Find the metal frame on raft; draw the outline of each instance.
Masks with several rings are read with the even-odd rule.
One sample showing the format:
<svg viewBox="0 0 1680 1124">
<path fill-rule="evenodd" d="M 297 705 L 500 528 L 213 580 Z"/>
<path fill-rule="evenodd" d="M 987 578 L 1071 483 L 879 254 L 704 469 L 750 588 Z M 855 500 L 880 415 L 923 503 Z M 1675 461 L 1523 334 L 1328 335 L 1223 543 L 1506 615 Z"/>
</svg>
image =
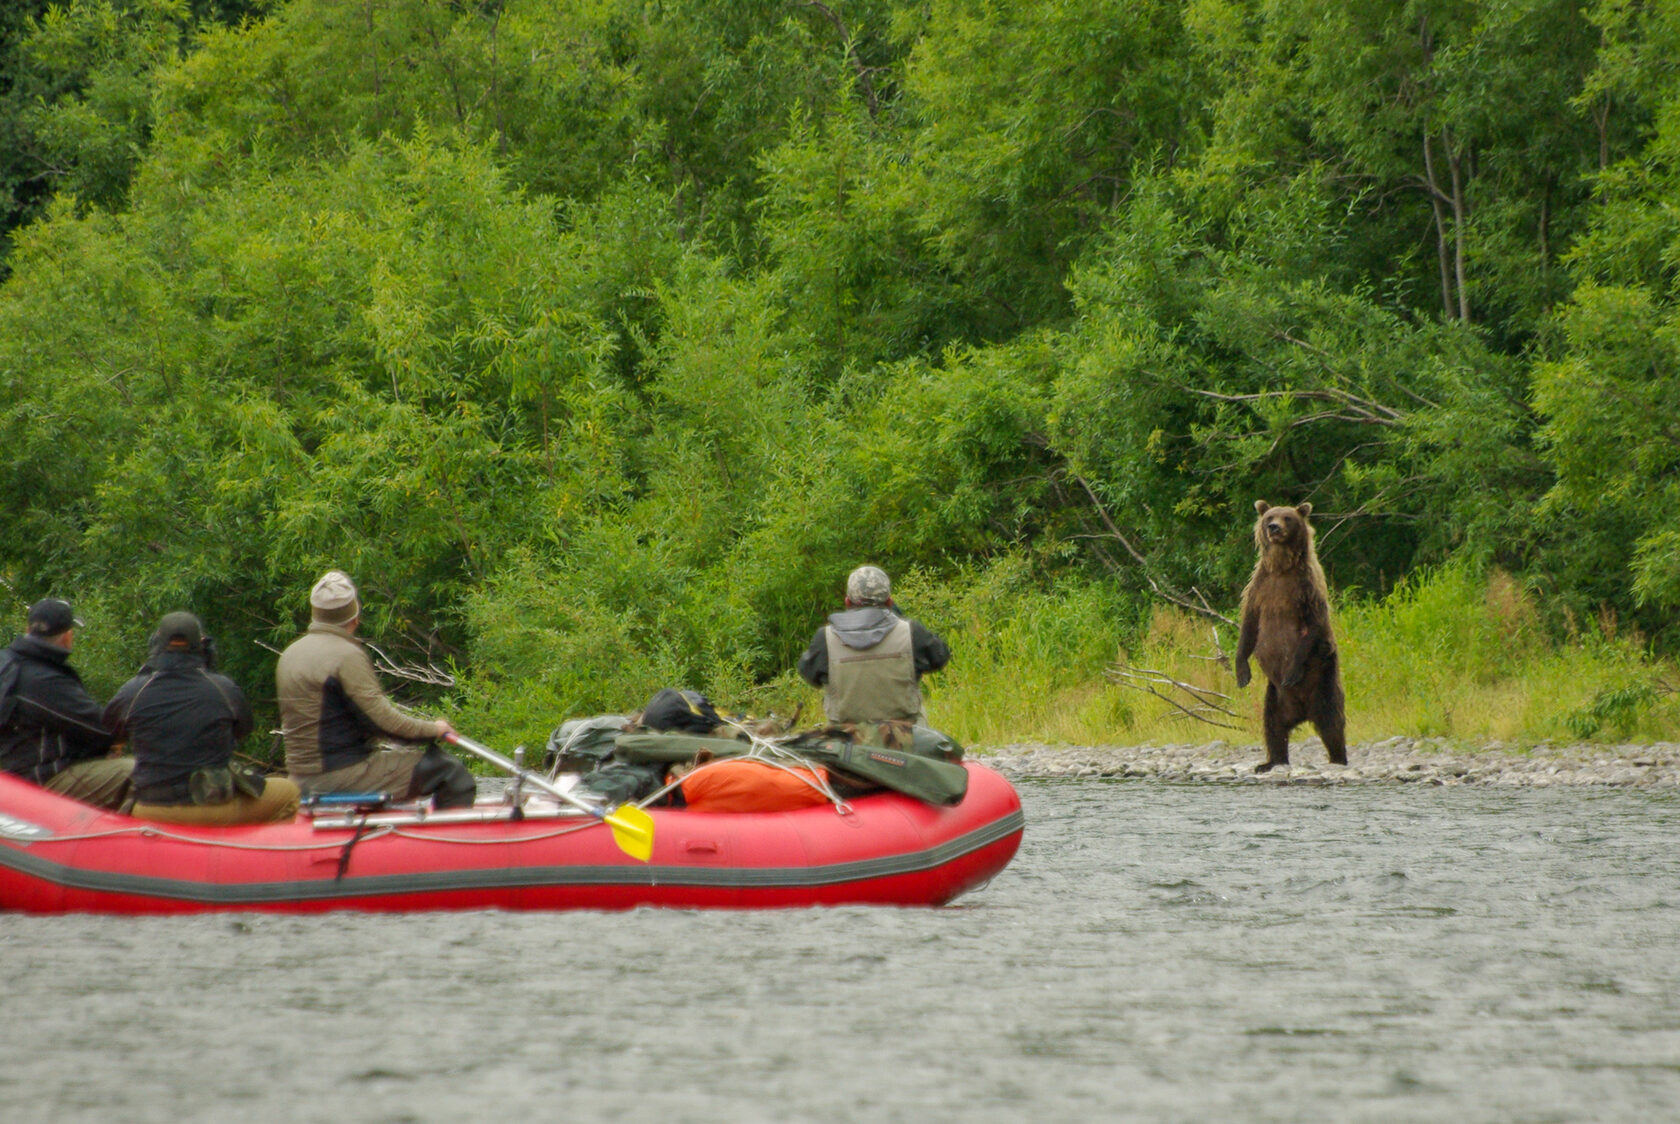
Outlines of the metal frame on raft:
<svg viewBox="0 0 1680 1124">
<path fill-rule="evenodd" d="M 571 807 L 495 804 L 453 809 L 429 810 L 421 804 L 404 805 L 377 810 L 359 811 L 336 811 L 329 815 L 308 812 L 314 830 L 352 830 L 359 827 L 388 826 L 449 825 L 560 820 L 574 820 L 591 824 L 596 821 L 588 813 Z"/>
</svg>

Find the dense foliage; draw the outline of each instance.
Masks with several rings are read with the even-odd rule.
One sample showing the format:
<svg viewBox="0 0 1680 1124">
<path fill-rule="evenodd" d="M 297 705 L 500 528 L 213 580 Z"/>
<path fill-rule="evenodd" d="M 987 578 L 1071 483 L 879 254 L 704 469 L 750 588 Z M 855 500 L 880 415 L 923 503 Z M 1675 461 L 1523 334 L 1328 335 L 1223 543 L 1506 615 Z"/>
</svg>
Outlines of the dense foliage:
<svg viewBox="0 0 1680 1124">
<path fill-rule="evenodd" d="M 750 702 L 789 668 L 854 564 L 869 559 L 902 576 L 942 628 L 983 636 L 1014 598 L 1102 608 L 1113 639 L 1139 627 L 1160 594 L 1230 612 L 1249 565 L 1253 499 L 1314 503 L 1331 584 L 1381 594 L 1425 564 L 1498 564 L 1522 575 L 1554 622 L 1620 619 L 1673 646 L 1680 572 L 1680 6 L 1628 0 L 1135 0 L 357 0 L 73 0 L 12 5 L 0 20 L 0 387 L 0 571 L 15 607 L 51 590 L 107 622 L 91 667 L 116 679 L 161 611 L 193 607 L 225 638 L 230 668 L 261 696 L 317 573 L 340 565 L 363 585 L 372 633 L 397 663 L 455 667 L 467 704 L 526 730 L 570 712 L 626 708 L 665 683 Z"/>
</svg>

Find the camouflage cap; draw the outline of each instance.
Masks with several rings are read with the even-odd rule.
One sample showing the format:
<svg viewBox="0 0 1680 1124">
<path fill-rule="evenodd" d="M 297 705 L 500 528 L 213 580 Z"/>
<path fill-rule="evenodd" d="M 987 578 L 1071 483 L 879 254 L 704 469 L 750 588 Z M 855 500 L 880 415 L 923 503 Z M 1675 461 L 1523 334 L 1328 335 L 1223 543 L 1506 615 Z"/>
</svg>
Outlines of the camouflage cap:
<svg viewBox="0 0 1680 1124">
<path fill-rule="evenodd" d="M 857 606 L 886 605 L 891 601 L 890 580 L 885 571 L 873 565 L 863 565 L 852 571 L 847 580 L 846 595 L 848 601 Z"/>
</svg>

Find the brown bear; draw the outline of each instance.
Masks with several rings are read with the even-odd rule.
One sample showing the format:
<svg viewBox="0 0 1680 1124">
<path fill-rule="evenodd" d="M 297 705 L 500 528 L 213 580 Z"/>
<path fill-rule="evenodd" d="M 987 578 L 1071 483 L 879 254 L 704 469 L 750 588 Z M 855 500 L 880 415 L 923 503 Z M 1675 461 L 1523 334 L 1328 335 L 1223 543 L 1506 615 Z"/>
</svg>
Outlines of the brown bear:
<svg viewBox="0 0 1680 1124">
<path fill-rule="evenodd" d="M 1289 731 L 1304 721 L 1311 721 L 1321 737 L 1331 763 L 1346 765 L 1344 698 L 1339 672 L 1339 658 L 1331 627 L 1326 581 L 1314 547 L 1314 532 L 1308 521 L 1312 504 L 1273 507 L 1259 499 L 1254 535 L 1258 559 L 1242 597 L 1240 635 L 1235 660 L 1236 683 L 1243 688 L 1250 681 L 1249 658 L 1253 654 L 1268 681 L 1263 720 L 1267 759 L 1255 769 L 1260 773 L 1288 763 Z"/>
</svg>

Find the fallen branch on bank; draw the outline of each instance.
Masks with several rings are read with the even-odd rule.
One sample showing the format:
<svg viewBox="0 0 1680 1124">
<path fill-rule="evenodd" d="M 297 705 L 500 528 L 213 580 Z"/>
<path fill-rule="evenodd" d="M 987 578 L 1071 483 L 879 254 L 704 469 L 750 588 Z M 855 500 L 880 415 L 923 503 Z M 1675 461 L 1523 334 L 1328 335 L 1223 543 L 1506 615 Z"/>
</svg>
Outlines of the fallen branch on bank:
<svg viewBox="0 0 1680 1124">
<path fill-rule="evenodd" d="M 1110 682 L 1148 694 L 1167 703 L 1178 712 L 1175 717 L 1188 718 L 1221 728 L 1239 730 L 1247 728 L 1240 724 L 1243 716 L 1226 705 L 1231 697 L 1210 688 L 1176 679 L 1161 670 L 1139 668 L 1117 663 L 1106 668 L 1104 675 Z M 1188 703 L 1162 689 L 1188 696 Z M 1215 715 L 1235 720 L 1227 723 Z"/>
</svg>

